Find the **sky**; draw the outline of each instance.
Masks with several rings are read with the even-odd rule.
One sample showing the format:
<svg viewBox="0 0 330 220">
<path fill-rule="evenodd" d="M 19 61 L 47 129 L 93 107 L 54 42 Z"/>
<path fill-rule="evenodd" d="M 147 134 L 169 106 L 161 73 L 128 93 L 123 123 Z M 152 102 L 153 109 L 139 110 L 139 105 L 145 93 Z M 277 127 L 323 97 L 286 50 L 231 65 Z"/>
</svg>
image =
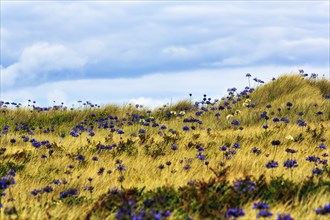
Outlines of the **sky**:
<svg viewBox="0 0 330 220">
<path fill-rule="evenodd" d="M 1 0 L 1 93 L 0 99 L 4 101 L 27 103 L 28 99 L 36 100 L 37 104 L 45 106 L 63 102 L 67 105 L 76 104 L 78 100 L 89 101 L 102 105 L 113 103 L 121 105 L 132 103 L 153 107 L 189 98 L 189 93 L 193 93 L 193 100 L 199 100 L 206 94 L 212 98 L 220 98 L 225 95 L 227 89 L 232 87 L 243 88 L 248 85 L 246 73 L 265 81 L 283 74 L 295 74 L 300 69 L 326 77 L 330 76 L 329 64 L 330 54 L 329 12 L 330 8 L 329 1 L 166 1 L 13 1 Z"/>
</svg>

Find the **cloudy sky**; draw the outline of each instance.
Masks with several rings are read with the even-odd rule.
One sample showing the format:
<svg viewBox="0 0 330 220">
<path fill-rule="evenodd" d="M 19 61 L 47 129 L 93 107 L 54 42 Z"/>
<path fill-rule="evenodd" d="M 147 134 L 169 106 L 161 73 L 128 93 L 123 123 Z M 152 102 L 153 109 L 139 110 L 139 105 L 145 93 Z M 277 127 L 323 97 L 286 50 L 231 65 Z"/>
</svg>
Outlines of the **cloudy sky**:
<svg viewBox="0 0 330 220">
<path fill-rule="evenodd" d="M 229 87 L 243 88 L 247 84 L 246 73 L 267 81 L 284 73 L 296 73 L 300 68 L 309 73 L 313 72 L 329 77 L 329 1 L 175 1 L 65 1 L 1 1 L 1 100 L 8 101 L 25 102 L 29 99 L 35 100 L 41 105 L 51 105 L 55 101 L 70 105 L 78 100 L 89 101 L 101 104 L 113 103 L 122 104 L 131 102 L 153 106 L 187 98 L 190 92 L 197 101 L 204 93 L 214 98 L 221 98 Z"/>
</svg>

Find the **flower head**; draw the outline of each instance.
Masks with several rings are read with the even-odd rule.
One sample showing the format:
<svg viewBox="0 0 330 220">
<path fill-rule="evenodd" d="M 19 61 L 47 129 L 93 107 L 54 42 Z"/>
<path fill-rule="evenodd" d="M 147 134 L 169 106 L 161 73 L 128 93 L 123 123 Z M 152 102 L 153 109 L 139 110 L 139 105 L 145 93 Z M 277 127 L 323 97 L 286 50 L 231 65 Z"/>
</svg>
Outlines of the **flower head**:
<svg viewBox="0 0 330 220">
<path fill-rule="evenodd" d="M 227 217 L 230 217 L 237 218 L 241 216 L 244 216 L 245 214 L 242 208 L 230 208 L 227 212 Z"/>
<path fill-rule="evenodd" d="M 288 168 L 286 169 L 298 167 L 298 162 L 297 164 L 296 160 L 294 160 L 288 159 L 290 160 L 286 160 L 284 163 L 284 167 Z"/>
</svg>

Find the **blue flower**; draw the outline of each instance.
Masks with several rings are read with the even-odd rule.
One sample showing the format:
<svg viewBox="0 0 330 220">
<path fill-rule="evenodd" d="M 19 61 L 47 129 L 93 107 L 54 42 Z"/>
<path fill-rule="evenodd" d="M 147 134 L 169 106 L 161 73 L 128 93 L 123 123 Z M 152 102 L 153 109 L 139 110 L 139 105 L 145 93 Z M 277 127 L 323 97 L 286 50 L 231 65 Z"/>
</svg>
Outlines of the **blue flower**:
<svg viewBox="0 0 330 220">
<path fill-rule="evenodd" d="M 5 174 L 15 177 L 16 176 L 16 172 L 14 170 L 10 170 Z"/>
<path fill-rule="evenodd" d="M 69 197 L 76 195 L 78 195 L 78 190 L 74 188 L 70 188 L 70 189 L 60 192 L 60 199 L 66 198 Z"/>
<path fill-rule="evenodd" d="M 240 148 L 241 147 L 239 143 L 234 143 L 232 147 L 236 149 Z"/>
<path fill-rule="evenodd" d="M 119 164 L 117 168 L 115 169 L 119 171 L 121 171 L 119 172 L 126 171 L 127 170 L 125 166 L 123 164 Z"/>
<path fill-rule="evenodd" d="M 257 218 L 264 217 L 271 217 L 273 215 L 270 211 L 266 209 L 267 210 L 262 210 L 257 214 Z"/>
<path fill-rule="evenodd" d="M 42 191 L 48 193 L 52 192 L 53 190 L 54 189 L 50 186 L 45 186 L 47 187 L 44 187 Z"/>
<path fill-rule="evenodd" d="M 265 166 L 268 168 L 274 168 L 278 167 L 278 162 L 272 160 L 268 162 Z"/>
<path fill-rule="evenodd" d="M 306 127 L 307 125 L 308 124 L 304 121 L 300 119 L 297 120 L 297 125 L 301 127 Z"/>
<path fill-rule="evenodd" d="M 277 216 L 276 220 L 295 220 L 289 215 L 291 214 L 277 214 Z"/>
<path fill-rule="evenodd" d="M 80 161 L 84 161 L 85 160 L 85 156 L 84 156 L 80 154 L 78 156 L 77 154 L 76 160 Z"/>
<path fill-rule="evenodd" d="M 253 208 L 254 209 L 259 209 L 260 210 L 265 209 L 269 209 L 269 205 L 267 203 L 263 202 L 257 202 L 259 203 L 254 203 Z"/>
<path fill-rule="evenodd" d="M 316 156 L 308 156 L 306 159 L 307 161 L 312 162 L 316 162 L 320 161 L 320 158 Z"/>
<path fill-rule="evenodd" d="M 254 146 L 251 150 L 252 152 L 256 154 L 260 154 L 261 152 L 261 150 L 255 147 Z"/>
<path fill-rule="evenodd" d="M 175 151 L 176 150 L 179 148 L 175 145 L 174 145 L 170 148 Z"/>
<path fill-rule="evenodd" d="M 319 215 L 323 215 L 330 214 L 330 203 L 326 204 L 323 208 L 320 208 L 316 209 L 316 214 Z"/>
<path fill-rule="evenodd" d="M 183 131 L 189 131 L 190 130 L 188 126 L 183 126 L 182 130 L 183 128 Z"/>
<path fill-rule="evenodd" d="M 146 134 L 146 130 L 142 129 L 139 129 L 138 133 L 141 134 Z"/>
<path fill-rule="evenodd" d="M 232 217 L 237 218 L 241 216 L 244 216 L 245 214 L 242 208 L 230 208 L 227 212 L 227 217 Z"/>
<path fill-rule="evenodd" d="M 318 148 L 323 149 L 327 149 L 327 146 L 323 144 L 322 144 L 318 146 Z"/>
<path fill-rule="evenodd" d="M 313 176 L 316 175 L 321 175 L 323 172 L 323 170 L 319 168 L 316 168 L 312 170 L 312 174 Z"/>
<path fill-rule="evenodd" d="M 230 123 L 235 126 L 239 126 L 240 124 L 240 122 L 239 121 L 235 119 L 236 120 L 234 120 Z"/>
<path fill-rule="evenodd" d="M 254 182 L 248 177 L 244 178 L 246 179 L 240 179 L 235 182 L 234 183 L 234 189 L 240 193 L 247 193 L 254 190 L 255 188 L 255 182 Z"/>
<path fill-rule="evenodd" d="M 286 160 L 284 163 L 284 167 L 288 168 L 286 169 L 298 167 L 298 162 L 297 164 L 296 160 L 294 160 L 288 159 L 290 160 Z"/>
<path fill-rule="evenodd" d="M 219 147 L 219 150 L 222 151 L 226 151 L 227 149 L 227 147 L 226 146 L 223 146 Z"/>
</svg>

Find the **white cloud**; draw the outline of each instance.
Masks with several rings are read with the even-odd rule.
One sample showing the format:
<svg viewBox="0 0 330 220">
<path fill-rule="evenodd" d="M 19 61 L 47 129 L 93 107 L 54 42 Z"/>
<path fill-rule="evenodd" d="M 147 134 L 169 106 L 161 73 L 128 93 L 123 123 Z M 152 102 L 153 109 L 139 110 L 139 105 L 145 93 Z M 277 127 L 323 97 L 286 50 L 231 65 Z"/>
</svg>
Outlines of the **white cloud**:
<svg viewBox="0 0 330 220">
<path fill-rule="evenodd" d="M 48 74 L 52 72 L 67 70 L 72 70 L 79 71 L 86 63 L 87 59 L 83 57 L 74 51 L 62 45 L 58 44 L 51 44 L 43 42 L 39 43 L 36 43 L 24 49 L 21 54 L 19 60 L 15 63 L 7 67 L 1 69 L 1 84 L 5 87 L 9 87 L 14 85 L 20 81 L 24 82 L 28 81 L 39 80 L 42 78 L 46 79 Z"/>
<path fill-rule="evenodd" d="M 84 78 L 113 78 L 110 74 L 116 71 L 124 78 L 138 77 L 134 79 L 118 79 L 98 81 L 86 81 L 99 84 L 99 88 L 86 83 L 87 88 L 94 89 L 80 96 L 95 98 L 102 95 L 102 90 L 112 93 L 103 82 L 107 81 L 111 86 L 116 82 L 126 89 L 114 87 L 126 96 L 133 95 L 135 99 L 142 97 L 157 98 L 152 92 L 135 94 L 131 91 L 140 91 L 141 87 L 153 87 L 144 83 L 148 81 L 152 85 L 157 85 L 156 94 L 160 93 L 173 83 L 166 78 L 193 83 L 173 87 L 173 91 L 181 92 L 181 87 L 191 90 L 199 86 L 195 82 L 202 83 L 204 88 L 213 88 L 212 78 L 204 82 L 203 76 L 194 76 L 193 80 L 184 75 L 171 73 L 181 69 L 219 68 L 218 72 L 222 73 L 235 72 L 239 66 L 244 66 L 247 72 L 259 65 L 309 65 L 315 68 L 329 66 L 329 58 L 329 2 L 303 2 L 299 3 L 278 1 L 234 2 L 225 1 L 211 2 L 194 2 L 189 5 L 181 2 L 135 2 L 75 1 L 13 2 L 7 1 L 1 4 L 1 66 L 1 76 L 2 92 L 10 93 L 15 86 L 16 91 L 32 82 L 36 85 L 49 81 L 50 90 L 56 91 L 53 81 L 71 79 L 67 83 L 61 82 L 58 86 L 68 85 L 64 88 L 66 92 L 70 85 L 81 85 L 82 71 L 87 70 L 84 74 Z M 170 73 L 154 74 L 148 77 L 142 74 L 163 70 L 168 69 Z M 234 67 L 232 71 L 228 69 L 219 69 L 228 66 Z M 222 74 L 214 74 L 213 78 L 222 77 Z M 74 98 L 80 95 L 72 91 Z M 199 74 L 206 74 L 202 71 L 195 70 Z M 92 97 L 89 93 L 101 94 Z M 167 82 L 165 86 L 156 82 Z M 66 93 L 68 101 L 73 99 Z M 72 77 L 67 77 L 68 72 L 72 73 Z M 54 71 L 58 75 L 54 78 Z M 28 91 L 35 91 L 29 87 Z M 146 80 L 153 78 L 152 82 Z"/>
</svg>

